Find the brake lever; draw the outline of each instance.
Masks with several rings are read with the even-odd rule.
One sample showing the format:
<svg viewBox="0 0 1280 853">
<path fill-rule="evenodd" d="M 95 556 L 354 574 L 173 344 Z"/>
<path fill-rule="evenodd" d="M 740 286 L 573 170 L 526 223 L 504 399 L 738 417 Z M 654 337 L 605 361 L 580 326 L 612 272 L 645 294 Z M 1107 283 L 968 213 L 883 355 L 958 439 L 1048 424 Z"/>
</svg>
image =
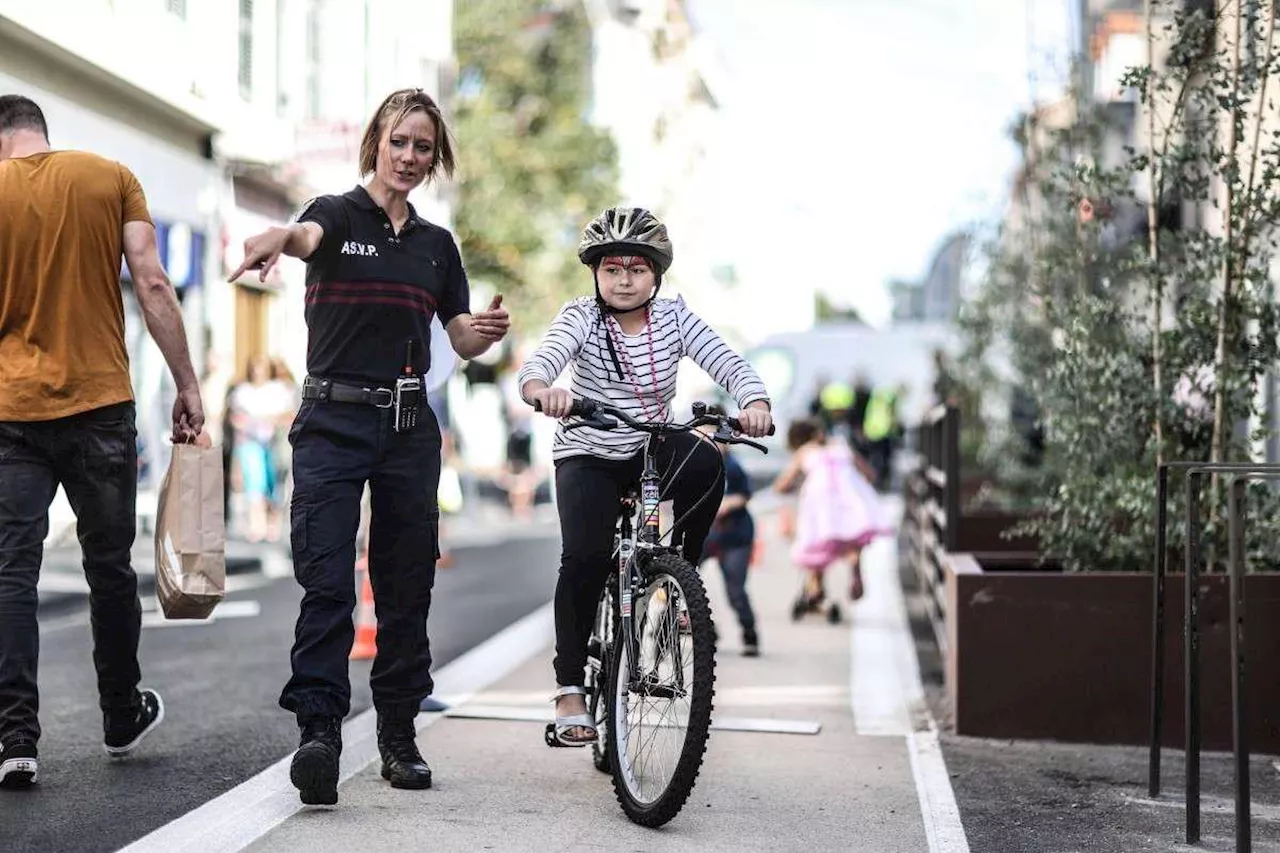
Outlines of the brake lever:
<svg viewBox="0 0 1280 853">
<path fill-rule="evenodd" d="M 728 443 L 737 444 L 743 444 L 756 449 L 767 455 L 768 453 L 768 448 L 761 444 L 752 440 L 743 438 L 731 438 Z"/>
</svg>

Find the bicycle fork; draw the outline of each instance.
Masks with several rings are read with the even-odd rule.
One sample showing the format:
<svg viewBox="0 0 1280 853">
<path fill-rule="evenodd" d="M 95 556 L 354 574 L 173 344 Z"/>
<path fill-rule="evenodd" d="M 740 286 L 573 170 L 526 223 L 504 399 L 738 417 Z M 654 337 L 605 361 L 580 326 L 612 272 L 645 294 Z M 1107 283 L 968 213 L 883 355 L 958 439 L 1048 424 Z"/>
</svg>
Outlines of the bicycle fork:
<svg viewBox="0 0 1280 853">
<path fill-rule="evenodd" d="M 643 676 L 644 664 L 641 659 L 641 638 L 636 630 L 636 620 L 633 610 L 633 594 L 643 586 L 643 576 L 638 561 L 653 555 L 647 548 L 644 554 L 634 554 L 629 536 L 624 536 L 626 555 L 620 547 L 619 566 L 619 583 L 623 600 L 622 615 L 624 635 L 627 639 L 630 665 L 627 680 L 633 692 L 663 698 L 672 698 L 683 693 L 682 656 L 678 637 L 671 648 L 667 648 L 667 638 L 662 627 L 658 627 L 653 638 L 653 669 Z M 653 456 L 647 452 L 641 482 L 642 523 L 637 538 L 642 544 L 652 547 L 660 544 L 659 515 L 661 477 L 657 473 Z M 679 607 L 678 596 L 672 591 L 666 591 L 663 622 L 676 622 Z M 660 684 L 658 670 L 662 659 L 668 651 L 672 654 L 673 684 Z M 649 603 L 645 601 L 645 622 L 651 631 Z M 629 533 L 629 524 L 624 524 L 623 534 Z M 634 567 L 630 559 L 633 555 L 636 560 Z"/>
</svg>

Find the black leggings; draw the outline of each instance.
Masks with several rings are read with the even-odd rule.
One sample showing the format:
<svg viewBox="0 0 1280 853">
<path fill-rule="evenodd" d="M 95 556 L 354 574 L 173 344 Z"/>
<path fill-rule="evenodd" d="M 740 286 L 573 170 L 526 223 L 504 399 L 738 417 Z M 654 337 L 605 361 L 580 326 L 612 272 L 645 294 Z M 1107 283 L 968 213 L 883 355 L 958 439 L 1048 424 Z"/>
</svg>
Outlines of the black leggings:
<svg viewBox="0 0 1280 853">
<path fill-rule="evenodd" d="M 559 686 L 583 685 L 587 645 L 595 617 L 597 604 L 611 571 L 615 570 L 611 557 L 620 502 L 628 487 L 638 481 L 642 471 L 643 452 L 627 460 L 608 460 L 586 455 L 566 458 L 556 463 L 556 488 L 562 538 L 562 560 L 555 597 L 556 655 L 554 666 Z M 684 558 L 697 567 L 704 543 L 720 504 L 724 487 L 723 464 L 718 447 L 689 433 L 664 437 L 656 454 L 658 471 L 663 477 L 662 498 L 672 500 L 675 519 L 679 520 L 701 498 L 702 502 L 675 530 L 672 542 L 680 544 Z"/>
</svg>

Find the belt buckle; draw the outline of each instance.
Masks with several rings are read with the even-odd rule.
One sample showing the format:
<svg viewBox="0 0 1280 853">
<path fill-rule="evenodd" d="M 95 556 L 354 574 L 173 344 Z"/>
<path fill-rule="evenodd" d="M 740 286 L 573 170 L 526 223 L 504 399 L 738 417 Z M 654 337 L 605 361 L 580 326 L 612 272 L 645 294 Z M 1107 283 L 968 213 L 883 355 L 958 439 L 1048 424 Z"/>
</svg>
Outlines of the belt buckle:
<svg viewBox="0 0 1280 853">
<path fill-rule="evenodd" d="M 373 405 L 379 409 L 390 409 L 394 404 L 394 392 L 388 388 L 383 388 L 369 389 L 364 389 L 373 396 Z M 386 398 L 385 404 L 376 402 L 376 397 L 380 394 L 385 394 Z"/>
</svg>

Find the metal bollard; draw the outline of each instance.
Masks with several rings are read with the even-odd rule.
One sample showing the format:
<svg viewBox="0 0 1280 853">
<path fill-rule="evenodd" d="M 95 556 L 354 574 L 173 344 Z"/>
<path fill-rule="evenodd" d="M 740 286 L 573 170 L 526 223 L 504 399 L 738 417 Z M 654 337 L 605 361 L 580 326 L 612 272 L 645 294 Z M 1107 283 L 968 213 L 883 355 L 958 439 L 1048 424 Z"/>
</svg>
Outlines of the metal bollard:
<svg viewBox="0 0 1280 853">
<path fill-rule="evenodd" d="M 1153 608 L 1152 683 L 1151 737 L 1149 763 L 1149 797 L 1159 797 L 1160 785 L 1164 676 L 1164 603 L 1166 580 L 1167 536 L 1167 503 L 1168 467 L 1162 464 L 1157 473 L 1156 516 L 1157 520 L 1156 541 L 1156 554 L 1154 563 Z"/>
<path fill-rule="evenodd" d="M 1233 744 L 1235 756 L 1236 807 L 1236 853 L 1248 853 L 1251 849 L 1251 815 L 1248 728 L 1246 699 L 1245 622 L 1245 605 L 1244 582 L 1245 558 L 1244 525 L 1246 479 L 1242 477 L 1233 479 L 1229 494 L 1229 597 L 1231 633 L 1233 729 Z"/>
<path fill-rule="evenodd" d="M 1168 470 L 1186 470 L 1186 510 L 1188 530 L 1185 555 L 1186 581 L 1186 603 L 1184 629 L 1186 708 L 1186 826 L 1186 841 L 1191 844 L 1198 843 L 1201 835 L 1200 784 L 1200 726 L 1199 567 L 1200 533 L 1198 523 L 1201 486 L 1204 474 L 1233 473 L 1228 503 L 1229 569 L 1231 615 L 1233 728 L 1236 782 L 1237 850 L 1251 850 L 1250 802 L 1248 768 L 1249 761 L 1244 648 L 1244 562 L 1245 484 L 1248 480 L 1280 479 L 1280 464 L 1214 463 L 1179 461 L 1161 464 L 1157 470 L 1156 545 L 1153 586 L 1153 624 L 1152 703 L 1149 784 L 1150 796 L 1157 797 L 1160 791 L 1160 770 L 1163 723 L 1164 649 L 1164 601 L 1167 585 L 1167 516 Z"/>
</svg>

